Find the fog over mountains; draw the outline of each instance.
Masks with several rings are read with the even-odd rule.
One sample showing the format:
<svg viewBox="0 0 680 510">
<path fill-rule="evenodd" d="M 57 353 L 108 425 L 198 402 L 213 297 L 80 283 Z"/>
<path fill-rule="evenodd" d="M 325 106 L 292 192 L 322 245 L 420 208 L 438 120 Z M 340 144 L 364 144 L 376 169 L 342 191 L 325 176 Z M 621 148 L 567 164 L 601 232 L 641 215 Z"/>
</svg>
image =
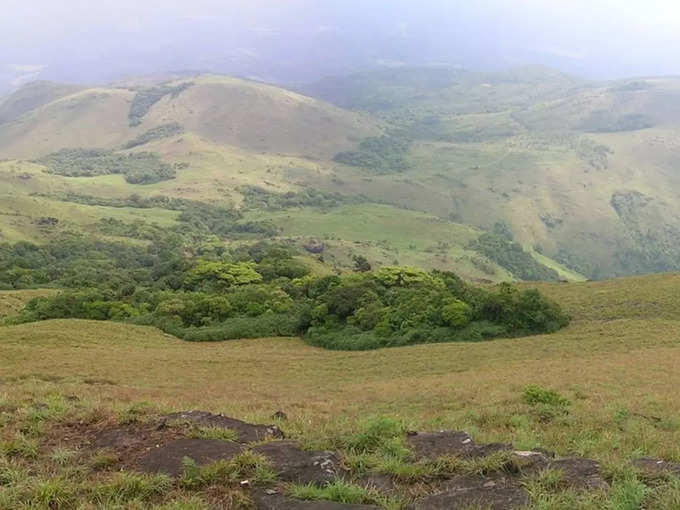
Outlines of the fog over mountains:
<svg viewBox="0 0 680 510">
<path fill-rule="evenodd" d="M 6 14 L 0 21 L 0 90 L 7 91 L 31 80 L 44 79 L 86 83 L 111 82 L 123 76 L 186 70 L 212 71 L 286 84 L 309 82 L 327 76 L 398 65 L 436 65 L 457 66 L 478 70 L 506 68 L 521 65 L 546 65 L 584 77 L 605 79 L 637 75 L 666 75 L 680 73 L 680 63 L 674 55 L 680 41 L 680 9 L 673 0 L 594 0 L 483 0 L 479 2 L 390 0 L 288 0 L 221 1 L 215 0 L 134 2 L 130 0 L 90 2 L 82 0 L 36 0 L 32 2 L 4 0 Z"/>
</svg>

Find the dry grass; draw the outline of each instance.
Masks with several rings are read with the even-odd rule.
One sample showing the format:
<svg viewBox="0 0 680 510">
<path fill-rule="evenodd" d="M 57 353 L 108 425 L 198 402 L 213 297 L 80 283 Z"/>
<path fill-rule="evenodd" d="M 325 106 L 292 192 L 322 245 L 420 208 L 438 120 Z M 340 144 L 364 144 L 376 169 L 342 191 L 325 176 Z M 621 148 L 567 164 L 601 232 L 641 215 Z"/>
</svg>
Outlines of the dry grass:
<svg viewBox="0 0 680 510">
<path fill-rule="evenodd" d="M 36 290 L 4 291 L 0 291 L 0 319 L 16 314 L 25 306 L 27 302 L 35 298 L 49 295 L 57 291 L 42 289 Z"/>
<path fill-rule="evenodd" d="M 598 283 L 550 285 L 542 289 L 564 303 L 574 316 L 574 324 L 559 334 L 476 343 L 427 345 L 357 353 L 331 352 L 307 346 L 298 339 L 259 339 L 210 344 L 185 343 L 152 329 L 119 324 L 82 321 L 55 321 L 0 328 L 3 392 L 28 396 L 56 390 L 114 406 L 149 400 L 170 409 L 199 408 L 256 420 L 266 420 L 279 408 L 290 416 L 289 431 L 316 438 L 370 415 L 390 415 L 404 420 L 411 428 L 464 428 L 481 440 L 513 441 L 521 448 L 543 446 L 563 454 L 574 453 L 593 456 L 604 461 L 620 461 L 642 453 L 680 460 L 680 403 L 675 392 L 680 382 L 680 323 L 677 319 L 679 276 L 671 275 Z M 522 389 L 532 383 L 558 390 L 572 401 L 569 414 L 544 422 L 522 399 Z M 641 306 L 648 316 L 641 319 Z"/>
</svg>

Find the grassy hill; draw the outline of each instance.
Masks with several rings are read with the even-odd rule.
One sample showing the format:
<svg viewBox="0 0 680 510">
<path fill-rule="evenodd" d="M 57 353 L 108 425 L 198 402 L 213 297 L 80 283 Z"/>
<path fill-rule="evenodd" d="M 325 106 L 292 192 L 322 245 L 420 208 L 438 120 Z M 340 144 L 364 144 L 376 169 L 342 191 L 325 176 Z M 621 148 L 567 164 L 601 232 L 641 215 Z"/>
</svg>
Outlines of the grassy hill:
<svg viewBox="0 0 680 510">
<path fill-rule="evenodd" d="M 310 347 L 296 339 L 265 339 L 206 344 L 184 343 L 153 329 L 106 322 L 54 321 L 0 328 L 0 358 L 4 360 L 2 408 L 20 407 L 30 414 L 30 402 L 47 402 L 56 421 L 93 408 L 110 423 L 135 413 L 138 418 L 170 410 L 204 409 L 258 422 L 269 422 L 273 411 L 284 410 L 289 420 L 278 422 L 285 432 L 311 445 L 328 447 L 347 434 L 358 433 L 370 417 L 387 416 L 402 421 L 409 430 L 467 430 L 477 441 L 512 441 L 518 449 L 546 448 L 561 455 L 585 455 L 601 462 L 614 488 L 590 494 L 535 493 L 537 508 L 561 510 L 569 508 L 674 508 L 657 503 L 653 489 L 672 491 L 663 481 L 649 482 L 651 489 L 633 493 L 631 506 L 621 506 L 621 491 L 640 476 L 630 469 L 630 459 L 648 455 L 676 462 L 680 460 L 680 409 L 675 393 L 680 333 L 677 296 L 680 276 L 662 275 L 600 282 L 540 285 L 540 289 L 562 303 L 574 317 L 570 327 L 553 335 L 472 343 L 429 345 L 355 353 L 325 351 Z M 552 415 L 525 402 L 522 392 L 530 384 L 552 389 L 570 400 L 566 412 Z M 58 428 L 30 434 L 47 434 L 45 442 L 38 442 L 39 473 L 49 468 L 54 448 L 68 448 Z M 60 396 L 69 396 L 71 404 L 60 404 Z M 182 498 L 176 491 L 167 498 Z M 109 476 L 105 469 L 96 476 Z M 644 507 L 634 502 L 647 501 Z"/>
<path fill-rule="evenodd" d="M 536 262 L 554 269 L 564 279 L 591 279 L 680 269 L 680 186 L 675 169 L 680 132 L 680 79 L 644 78 L 602 83 L 584 81 L 543 68 L 523 68 L 500 73 L 474 73 L 458 69 L 395 69 L 326 80 L 303 89 L 304 95 L 270 85 L 213 75 L 175 77 L 168 80 L 138 80 L 110 87 L 83 89 L 41 82 L 21 89 L 1 103 L 0 133 L 0 193 L 13 203 L 32 194 L 37 201 L 72 194 L 121 199 L 134 194 L 171 196 L 253 210 L 243 190 L 256 187 L 271 195 L 299 194 L 309 190 L 345 196 L 347 202 L 391 206 L 395 220 L 416 211 L 448 221 L 459 235 L 445 237 L 453 250 L 438 262 L 426 251 L 441 239 L 436 230 L 423 236 L 432 240 L 397 258 L 432 267 L 447 265 L 467 277 L 495 280 L 508 277 L 509 265 L 500 260 L 482 261 L 498 266 L 486 277 L 468 263 L 469 231 L 488 232 L 501 223 Z M 70 148 L 109 150 L 112 158 L 150 159 L 168 167 L 148 184 L 133 184 L 127 174 L 74 177 L 55 175 L 44 156 Z M 287 213 L 263 211 L 286 236 L 321 238 L 333 233 L 342 210 L 320 216 L 314 207 L 299 211 L 292 207 Z M 41 239 L 45 236 L 28 225 L 44 215 L 22 222 L 10 216 L 20 209 L 8 206 L 0 219 L 5 239 Z M 333 242 L 337 260 L 349 260 L 352 243 L 381 241 L 359 223 L 350 220 L 350 230 Z M 316 220 L 294 233 L 285 220 L 313 215 Z M 365 246 L 373 262 L 380 265 L 393 256 Z M 86 169 L 91 161 L 73 162 Z"/>
<path fill-rule="evenodd" d="M 0 124 L 14 121 L 30 111 L 60 98 L 78 92 L 82 87 L 74 85 L 43 81 L 30 83 L 6 97 L 0 99 Z"/>
<path fill-rule="evenodd" d="M 97 88 L 57 94 L 45 99 L 33 85 L 14 94 L 32 98 L 26 108 L 15 107 L 2 123 L 0 134 L 0 153 L 7 158 L 35 158 L 66 147 L 89 147 L 116 148 L 153 128 L 174 122 L 208 142 L 237 147 L 255 152 L 283 153 L 308 156 L 329 156 L 350 146 L 353 140 L 378 133 L 376 125 L 370 118 L 342 110 L 310 98 L 269 85 L 218 76 L 203 76 L 145 88 Z M 12 96 L 5 103 L 9 109 L 13 102 Z"/>
<path fill-rule="evenodd" d="M 409 144 L 404 172 L 370 177 L 377 184 L 365 186 L 365 195 L 420 209 L 488 230 L 497 221 L 507 222 L 518 241 L 593 278 L 677 269 L 678 189 L 675 152 L 680 124 L 680 80 L 673 78 L 644 78 L 605 83 L 584 82 L 542 68 L 494 74 L 435 69 L 384 71 L 325 81 L 305 89 L 308 93 L 348 108 L 370 111 L 392 126 L 393 135 Z M 343 179 L 348 190 L 360 186 L 351 173 Z"/>
</svg>

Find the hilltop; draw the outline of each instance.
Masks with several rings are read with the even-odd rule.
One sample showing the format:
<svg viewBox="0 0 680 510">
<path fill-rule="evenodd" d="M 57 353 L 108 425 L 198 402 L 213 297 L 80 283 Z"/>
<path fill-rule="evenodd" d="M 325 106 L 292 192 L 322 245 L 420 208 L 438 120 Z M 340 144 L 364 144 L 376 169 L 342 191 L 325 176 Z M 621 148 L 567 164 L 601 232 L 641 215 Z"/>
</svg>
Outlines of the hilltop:
<svg viewBox="0 0 680 510">
<path fill-rule="evenodd" d="M 678 496 L 677 484 L 663 471 L 676 469 L 679 455 L 678 401 L 674 396 L 677 379 L 679 275 L 659 275 L 600 282 L 539 285 L 541 290 L 563 304 L 574 319 L 569 327 L 555 334 L 475 343 L 451 343 L 352 353 L 320 350 L 295 339 L 256 339 L 204 344 L 182 342 L 153 328 L 99 321 L 61 320 L 2 327 L 0 355 L 4 362 L 0 415 L 5 426 L 0 437 L 0 469 L 6 488 L 0 496 L 0 506 L 59 501 L 63 506 L 103 502 L 161 508 L 248 508 L 260 488 L 275 484 L 277 493 L 295 497 L 372 504 L 393 510 L 449 487 L 451 477 L 467 487 L 483 474 L 483 483 L 511 479 L 528 488 L 533 508 L 554 510 L 616 508 L 671 509 Z M 304 485 L 311 472 L 303 468 L 319 450 L 332 450 L 333 469 L 346 469 L 344 483 L 325 490 Z M 177 469 L 181 462 L 173 448 L 183 447 L 200 463 L 210 461 L 197 449 L 206 439 L 222 462 L 199 470 L 186 463 L 184 476 L 174 480 L 136 471 Z M 559 460 L 546 471 L 534 471 L 531 463 L 516 464 L 508 443 L 518 450 L 538 452 L 532 461 L 553 452 Z M 410 431 L 464 431 L 468 434 L 423 434 L 428 445 L 463 457 L 421 458 L 417 435 L 401 436 Z M 273 467 L 260 457 L 233 457 L 245 447 L 272 457 Z M 225 416 L 277 426 L 253 428 Z M 203 409 L 223 416 L 195 413 L 169 414 L 190 409 Z M 480 454 L 468 456 L 463 444 L 480 449 Z M 280 430 L 289 438 L 285 443 L 267 442 L 281 438 Z M 230 441 L 258 441 L 235 447 Z M 314 481 L 331 479 L 324 470 Z M 266 437 L 241 435 L 253 430 Z M 277 455 L 277 444 L 290 456 Z M 573 457 L 594 459 L 584 464 Z M 302 454 L 291 440 L 302 444 Z M 257 508 L 271 508 L 260 501 Z"/>
</svg>

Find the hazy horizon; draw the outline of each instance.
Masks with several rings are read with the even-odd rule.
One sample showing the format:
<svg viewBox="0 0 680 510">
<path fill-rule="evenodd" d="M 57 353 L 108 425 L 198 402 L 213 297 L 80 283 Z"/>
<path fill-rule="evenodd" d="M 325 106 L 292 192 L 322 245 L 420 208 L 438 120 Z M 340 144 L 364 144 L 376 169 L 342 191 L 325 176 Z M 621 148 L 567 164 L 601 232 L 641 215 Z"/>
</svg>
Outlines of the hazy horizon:
<svg viewBox="0 0 680 510">
<path fill-rule="evenodd" d="M 475 70 L 491 70 L 528 65 L 541 65 L 586 78 L 611 79 L 633 76 L 680 74 L 680 64 L 674 52 L 680 45 L 680 6 L 669 0 L 631 1 L 597 0 L 486 0 L 473 5 L 437 0 L 412 1 L 398 0 L 377 0 L 373 2 L 293 0 L 288 1 L 256 0 L 247 3 L 214 0 L 133 2 L 129 0 L 90 2 L 79 0 L 21 2 L 6 0 L 8 15 L 0 19 L 0 91 L 37 79 L 90 83 L 110 82 L 124 76 L 187 70 L 224 73 L 284 84 L 309 82 L 327 76 L 401 65 L 438 65 L 457 66 Z"/>
</svg>

